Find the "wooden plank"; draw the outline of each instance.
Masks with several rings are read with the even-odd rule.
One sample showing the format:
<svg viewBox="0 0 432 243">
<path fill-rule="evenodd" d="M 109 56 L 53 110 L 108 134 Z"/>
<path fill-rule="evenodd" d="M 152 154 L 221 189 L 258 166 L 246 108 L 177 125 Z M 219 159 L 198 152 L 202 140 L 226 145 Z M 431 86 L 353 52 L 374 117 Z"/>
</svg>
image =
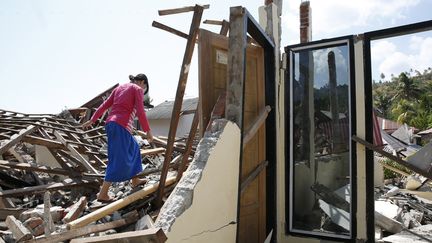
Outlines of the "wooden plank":
<svg viewBox="0 0 432 243">
<path fill-rule="evenodd" d="M 7 216 L 11 215 L 15 217 L 15 218 L 19 218 L 19 217 L 21 214 L 23 212 L 29 209 L 21 208 L 0 208 L 0 220 L 2 221 L 6 220 Z"/>
<path fill-rule="evenodd" d="M 23 138 L 34 131 L 37 127 L 33 125 L 29 125 L 25 130 L 21 130 L 18 135 L 14 138 L 8 141 L 0 147 L 0 155 L 2 154 L 22 140 Z"/>
<path fill-rule="evenodd" d="M 128 205 L 138 200 L 143 198 L 152 193 L 156 191 L 160 183 L 156 183 L 145 187 L 141 190 L 121 199 L 115 201 L 84 216 L 73 221 L 68 223 L 67 226 L 68 229 L 75 229 L 89 224 Z M 169 177 L 164 184 L 169 185 L 175 182 L 175 177 Z"/>
<path fill-rule="evenodd" d="M 243 148 L 249 143 L 253 136 L 257 133 L 259 128 L 264 124 L 269 113 L 271 111 L 271 107 L 270 106 L 266 106 L 260 113 L 258 117 L 251 123 L 253 124 L 243 135 Z"/>
<path fill-rule="evenodd" d="M 197 7 L 199 7 L 203 9 L 207 9 L 211 6 L 207 4 L 208 5 L 204 5 L 200 6 L 200 5 L 184 7 L 180 8 L 171 9 L 163 10 L 159 10 L 158 13 L 161 16 L 165 15 L 169 15 L 173 14 L 182 13 L 186 12 L 195 11 Z"/>
<path fill-rule="evenodd" d="M 428 178 L 428 179 L 432 179 L 432 174 L 422 170 L 410 164 L 406 161 L 389 153 L 358 137 L 354 135 L 353 134 L 352 139 L 352 140 L 359 143 L 363 145 L 367 148 L 380 154 L 398 163 L 419 174 Z"/>
<path fill-rule="evenodd" d="M 139 150 L 141 151 L 141 156 L 154 155 L 162 153 L 163 153 L 167 150 L 164 148 L 155 148 L 151 149 L 143 149 Z"/>
<path fill-rule="evenodd" d="M 268 161 L 264 161 L 260 163 L 241 183 L 240 189 L 241 193 L 242 194 L 251 182 L 254 181 L 261 172 L 262 171 L 265 169 L 268 164 Z"/>
<path fill-rule="evenodd" d="M 189 134 L 186 145 L 186 151 L 183 155 L 179 168 L 177 171 L 177 176 L 176 181 L 179 181 L 186 167 L 187 161 L 188 163 L 189 156 L 191 152 L 193 143 L 195 138 L 195 136 L 198 126 L 199 119 L 198 108 L 195 112 L 191 126 Z"/>
<path fill-rule="evenodd" d="M 48 190 L 50 191 L 71 188 L 75 187 L 88 186 L 96 186 L 100 184 L 96 181 L 78 180 L 71 180 L 71 182 L 57 183 L 48 184 L 30 187 L 26 187 L 17 189 L 5 190 L 1 192 L 0 193 L 0 197 L 10 197 L 21 196 L 29 194 L 42 194 L 46 191 Z"/>
<path fill-rule="evenodd" d="M 62 144 L 66 146 L 71 153 L 76 157 L 78 158 L 78 159 L 82 164 L 85 167 L 92 173 L 97 174 L 101 174 L 82 156 L 70 143 L 69 145 L 66 141 L 58 131 L 55 131 L 54 133 L 56 137 Z"/>
<path fill-rule="evenodd" d="M 242 7 L 232 7 L 230 10 L 230 32 L 228 46 L 228 77 L 227 90 L 226 113 L 225 117 L 238 125 L 241 131 L 243 131 L 243 110 L 245 71 L 246 55 L 246 31 L 245 12 Z"/>
<path fill-rule="evenodd" d="M 13 216 L 12 215 L 7 217 L 5 222 L 7 226 L 12 233 L 17 242 L 19 242 L 31 239 L 33 237 L 30 231 L 18 220 Z"/>
<path fill-rule="evenodd" d="M 138 220 L 138 211 L 133 211 L 127 214 L 126 214 L 124 218 L 110 222 L 106 223 L 92 225 L 76 229 L 74 229 L 51 235 L 46 237 L 34 239 L 26 242 L 31 243 L 42 243 L 61 242 L 87 235 L 94 233 L 100 232 L 124 226 L 132 223 Z"/>
<path fill-rule="evenodd" d="M 168 171 L 169 164 L 173 151 L 173 147 L 176 133 L 180 116 L 181 108 L 183 101 L 186 85 L 191 63 L 193 53 L 195 46 L 195 41 L 198 35 L 199 29 L 204 7 L 199 5 L 195 5 L 194 9 L 194 13 L 192 21 L 190 28 L 189 37 L 187 42 L 182 64 L 177 88 L 176 97 L 174 103 L 170 122 L 170 126 L 167 145 L 167 149 L 165 153 L 165 157 L 162 169 L 160 180 L 160 184 L 158 189 L 157 198 L 155 202 L 157 207 L 161 207 L 162 203 L 162 198 L 164 194 L 165 185 L 165 181 Z"/>
<path fill-rule="evenodd" d="M 78 218 L 84 210 L 87 204 L 87 198 L 84 196 L 82 196 L 77 202 L 72 205 L 69 211 L 66 215 L 62 220 L 64 223 L 68 223 Z"/>
<path fill-rule="evenodd" d="M 122 242 L 126 242 L 135 243 L 144 242 L 161 243 L 166 242 L 167 238 L 165 234 L 162 229 L 158 228 L 151 228 L 151 229 L 136 231 L 114 234 L 102 236 L 82 238 L 72 240 L 71 243 L 85 243 L 96 242 L 100 243 L 103 242 L 107 243 Z"/>
<path fill-rule="evenodd" d="M 185 33 L 170 27 L 156 21 L 153 21 L 152 24 L 153 27 L 161 29 L 183 38 L 188 39 L 188 35 Z"/>
</svg>

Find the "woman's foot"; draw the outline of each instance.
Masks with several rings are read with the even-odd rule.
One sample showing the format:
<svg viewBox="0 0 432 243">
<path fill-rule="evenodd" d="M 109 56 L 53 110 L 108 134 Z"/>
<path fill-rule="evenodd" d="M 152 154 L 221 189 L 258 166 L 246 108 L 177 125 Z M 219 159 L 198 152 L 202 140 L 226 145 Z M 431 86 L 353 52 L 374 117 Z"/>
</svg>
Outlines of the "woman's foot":
<svg viewBox="0 0 432 243">
<path fill-rule="evenodd" d="M 113 202 L 114 200 L 114 198 L 110 197 L 108 196 L 110 195 L 101 195 L 99 192 L 97 195 L 97 201 L 105 203 Z"/>
<path fill-rule="evenodd" d="M 138 187 L 138 186 L 146 184 L 148 180 L 147 179 L 143 179 L 136 177 L 132 179 L 131 184 L 133 188 Z"/>
</svg>

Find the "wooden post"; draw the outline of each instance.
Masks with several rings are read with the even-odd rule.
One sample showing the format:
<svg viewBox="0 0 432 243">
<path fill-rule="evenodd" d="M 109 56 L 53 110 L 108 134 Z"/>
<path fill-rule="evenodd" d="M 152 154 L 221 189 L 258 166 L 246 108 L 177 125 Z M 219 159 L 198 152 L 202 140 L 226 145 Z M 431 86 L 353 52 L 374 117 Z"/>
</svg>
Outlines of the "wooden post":
<svg viewBox="0 0 432 243">
<path fill-rule="evenodd" d="M 189 33 L 184 56 L 182 64 L 177 90 L 176 96 L 172 113 L 168 138 L 167 147 L 165 154 L 164 164 L 163 164 L 157 196 L 155 203 L 156 207 L 161 207 L 162 203 L 162 198 L 164 194 L 165 182 L 166 177 L 168 172 L 169 163 L 171 160 L 175 138 L 176 133 L 185 91 L 188 76 L 192 57 L 195 45 L 195 41 L 198 35 L 201 18 L 203 13 L 204 7 L 199 5 L 195 5 L 194 9 L 194 13 Z"/>
<path fill-rule="evenodd" d="M 46 191 L 44 195 L 44 215 L 43 213 L 44 221 L 44 226 L 45 236 L 49 236 L 55 229 L 51 213 L 50 211 L 51 207 L 51 201 L 50 203 L 51 197 L 51 193 L 48 191 Z"/>
<path fill-rule="evenodd" d="M 228 77 L 227 90 L 226 113 L 225 117 L 239 126 L 241 131 L 243 127 L 243 110 L 244 98 L 243 100 L 244 92 L 245 70 L 247 34 L 246 33 L 246 23 L 245 12 L 242 7 L 232 7 L 230 10 L 230 30 L 229 37 L 228 60 Z"/>
</svg>

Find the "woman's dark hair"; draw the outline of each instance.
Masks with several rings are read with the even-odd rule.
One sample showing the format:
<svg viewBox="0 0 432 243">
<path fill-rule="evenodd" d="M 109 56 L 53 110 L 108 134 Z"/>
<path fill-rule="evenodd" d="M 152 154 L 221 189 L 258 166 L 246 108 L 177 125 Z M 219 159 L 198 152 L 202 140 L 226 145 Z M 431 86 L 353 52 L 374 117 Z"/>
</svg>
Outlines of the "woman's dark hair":
<svg viewBox="0 0 432 243">
<path fill-rule="evenodd" d="M 129 75 L 129 78 L 132 83 L 135 83 L 137 81 L 144 81 L 144 82 L 147 86 L 147 90 L 143 93 L 146 94 L 147 94 L 149 90 L 149 85 L 147 77 L 145 74 L 140 73 L 135 76 L 131 75 Z"/>
</svg>

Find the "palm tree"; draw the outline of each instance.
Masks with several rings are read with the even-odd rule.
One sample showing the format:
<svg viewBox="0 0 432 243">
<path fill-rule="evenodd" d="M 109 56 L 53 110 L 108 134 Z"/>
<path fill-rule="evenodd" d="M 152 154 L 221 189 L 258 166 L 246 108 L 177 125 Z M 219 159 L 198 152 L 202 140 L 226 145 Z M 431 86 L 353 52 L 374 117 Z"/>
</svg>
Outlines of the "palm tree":
<svg viewBox="0 0 432 243">
<path fill-rule="evenodd" d="M 395 98 L 410 100 L 417 100 L 420 96 L 422 92 L 421 91 L 414 82 L 413 78 L 408 77 L 403 71 L 399 76 L 397 80 L 399 82 L 397 88 L 396 87 L 397 91 Z"/>
<path fill-rule="evenodd" d="M 406 123 L 407 124 L 411 124 L 411 121 L 415 118 L 417 114 L 417 110 L 419 109 L 418 105 L 414 102 L 405 99 L 401 99 L 397 104 L 392 110 L 393 115 L 397 118 L 397 122 L 402 124 Z"/>
</svg>

